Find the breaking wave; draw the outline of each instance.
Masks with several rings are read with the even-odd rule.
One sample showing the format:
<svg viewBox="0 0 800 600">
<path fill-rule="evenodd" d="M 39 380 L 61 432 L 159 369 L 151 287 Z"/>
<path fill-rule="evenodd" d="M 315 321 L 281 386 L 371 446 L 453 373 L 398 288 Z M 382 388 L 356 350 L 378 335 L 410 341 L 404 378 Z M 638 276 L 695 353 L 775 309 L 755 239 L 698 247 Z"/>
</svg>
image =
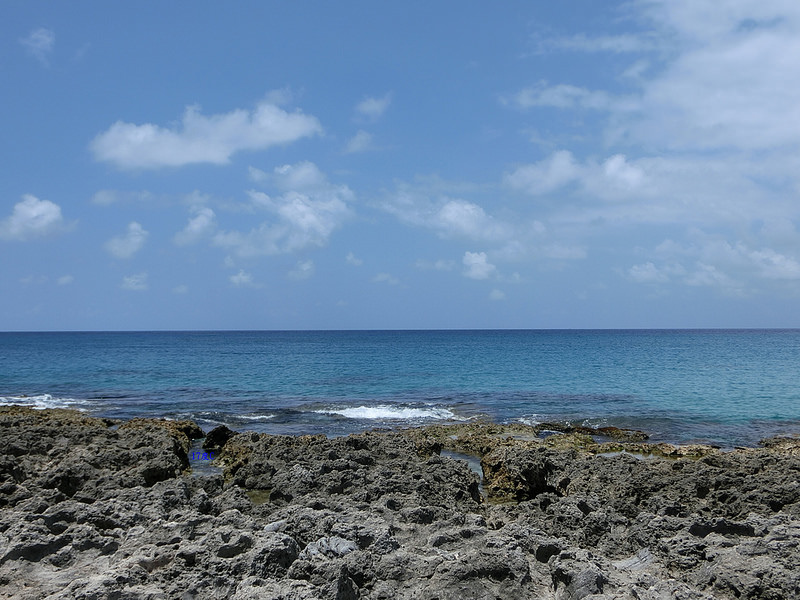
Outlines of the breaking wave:
<svg viewBox="0 0 800 600">
<path fill-rule="evenodd" d="M 427 419 L 450 420 L 465 420 L 447 409 L 432 407 L 425 408 L 403 407 L 385 405 L 363 406 L 343 408 L 329 408 L 314 410 L 315 413 L 339 415 L 348 418 L 370 420 L 410 420 Z"/>
<path fill-rule="evenodd" d="M 40 395 L 29 396 L 25 395 L 19 396 L 0 396 L 0 405 L 13 406 L 24 406 L 38 409 L 59 408 L 69 408 L 86 410 L 80 406 L 88 404 L 89 401 L 70 398 L 55 397 L 50 394 L 38 394 Z"/>
</svg>

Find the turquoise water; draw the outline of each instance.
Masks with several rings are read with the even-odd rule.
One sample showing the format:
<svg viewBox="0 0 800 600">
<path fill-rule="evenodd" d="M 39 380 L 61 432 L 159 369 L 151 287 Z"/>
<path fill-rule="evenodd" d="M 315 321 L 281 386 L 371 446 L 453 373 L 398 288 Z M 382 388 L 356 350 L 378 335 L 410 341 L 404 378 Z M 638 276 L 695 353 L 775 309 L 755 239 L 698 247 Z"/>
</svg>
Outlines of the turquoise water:
<svg viewBox="0 0 800 600">
<path fill-rule="evenodd" d="M 97 415 L 116 417 L 151 416 L 195 419 L 207 430 L 223 422 L 233 428 L 276 433 L 322 433 L 338 435 L 373 427 L 391 427 L 488 417 L 499 422 L 565 421 L 591 425 L 614 425 L 644 429 L 656 440 L 676 442 L 703 441 L 725 446 L 754 445 L 764 436 L 800 432 L 800 330 L 667 330 L 501 331 L 209 332 L 51 333 L 0 333 L 0 403 L 76 407 Z"/>
</svg>

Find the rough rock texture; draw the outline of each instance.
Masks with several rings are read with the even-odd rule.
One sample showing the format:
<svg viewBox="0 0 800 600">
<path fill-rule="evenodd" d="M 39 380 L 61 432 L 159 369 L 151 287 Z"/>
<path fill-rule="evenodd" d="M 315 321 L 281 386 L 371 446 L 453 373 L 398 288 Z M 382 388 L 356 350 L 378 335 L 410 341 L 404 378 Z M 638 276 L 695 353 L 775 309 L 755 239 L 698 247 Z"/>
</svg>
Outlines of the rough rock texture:
<svg viewBox="0 0 800 600">
<path fill-rule="evenodd" d="M 0 410 L 0 598 L 152 598 L 412 599 L 512 598 L 636 600 L 735 598 L 784 599 L 800 597 L 800 439 L 766 440 L 765 448 L 722 452 L 709 448 L 680 449 L 642 445 L 640 436 L 614 433 L 611 444 L 597 444 L 603 431 L 573 431 L 541 439 L 522 428 L 488 424 L 360 434 L 343 438 L 270 436 L 248 433 L 221 436 L 223 474 L 195 477 L 188 470 L 187 448 L 198 431 L 188 423 L 136 420 L 123 425 L 70 412 L 4 408 Z M 483 483 L 465 461 L 438 454 L 442 449 L 473 454 L 482 461 Z"/>
</svg>

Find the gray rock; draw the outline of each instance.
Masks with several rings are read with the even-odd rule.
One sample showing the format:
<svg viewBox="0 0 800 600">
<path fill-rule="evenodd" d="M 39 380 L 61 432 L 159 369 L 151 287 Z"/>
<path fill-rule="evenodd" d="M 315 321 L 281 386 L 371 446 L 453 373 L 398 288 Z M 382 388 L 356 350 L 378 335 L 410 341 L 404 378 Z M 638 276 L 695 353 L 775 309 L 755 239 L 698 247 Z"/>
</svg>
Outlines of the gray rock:
<svg viewBox="0 0 800 600">
<path fill-rule="evenodd" d="M 224 443 L 225 474 L 199 478 L 186 476 L 186 449 L 194 427 L 147 419 L 113 430 L 108 422 L 65 411 L 0 410 L 0 598 L 159 598 L 412 599 L 511 598 L 641 600 L 734 598 L 766 600 L 800 597 L 800 460 L 794 443 L 775 442 L 768 448 L 682 457 L 680 448 L 669 451 L 680 458 L 639 460 L 626 453 L 600 456 L 547 443 L 490 438 L 472 446 L 480 449 L 488 503 L 480 494 L 478 479 L 467 462 L 436 456 L 449 438 L 446 428 L 361 434 L 342 438 L 269 436 L 249 433 L 234 435 Z"/>
<path fill-rule="evenodd" d="M 323 537 L 307 545 L 300 554 L 300 557 L 307 560 L 312 560 L 326 558 L 335 558 L 342 557 L 349 553 L 359 549 L 357 543 L 335 536 L 330 537 Z"/>
</svg>

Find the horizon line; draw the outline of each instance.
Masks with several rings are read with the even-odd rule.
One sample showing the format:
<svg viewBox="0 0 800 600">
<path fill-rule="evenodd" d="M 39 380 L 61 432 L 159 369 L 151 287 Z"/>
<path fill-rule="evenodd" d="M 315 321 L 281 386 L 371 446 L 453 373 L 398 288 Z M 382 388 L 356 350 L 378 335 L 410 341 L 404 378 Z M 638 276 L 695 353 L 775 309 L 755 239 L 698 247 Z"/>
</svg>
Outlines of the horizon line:
<svg viewBox="0 0 800 600">
<path fill-rule="evenodd" d="M 452 328 L 363 328 L 341 329 L 334 328 L 316 329 L 312 328 L 306 329 L 181 329 L 108 329 L 18 330 L 1 330 L 0 334 L 37 333 L 260 333 L 278 333 L 365 332 L 481 332 L 504 331 L 515 332 L 532 331 L 545 332 L 570 331 L 698 331 L 798 331 L 800 327 L 569 327 L 493 328 L 487 327 L 465 328 L 454 327 Z"/>
</svg>

